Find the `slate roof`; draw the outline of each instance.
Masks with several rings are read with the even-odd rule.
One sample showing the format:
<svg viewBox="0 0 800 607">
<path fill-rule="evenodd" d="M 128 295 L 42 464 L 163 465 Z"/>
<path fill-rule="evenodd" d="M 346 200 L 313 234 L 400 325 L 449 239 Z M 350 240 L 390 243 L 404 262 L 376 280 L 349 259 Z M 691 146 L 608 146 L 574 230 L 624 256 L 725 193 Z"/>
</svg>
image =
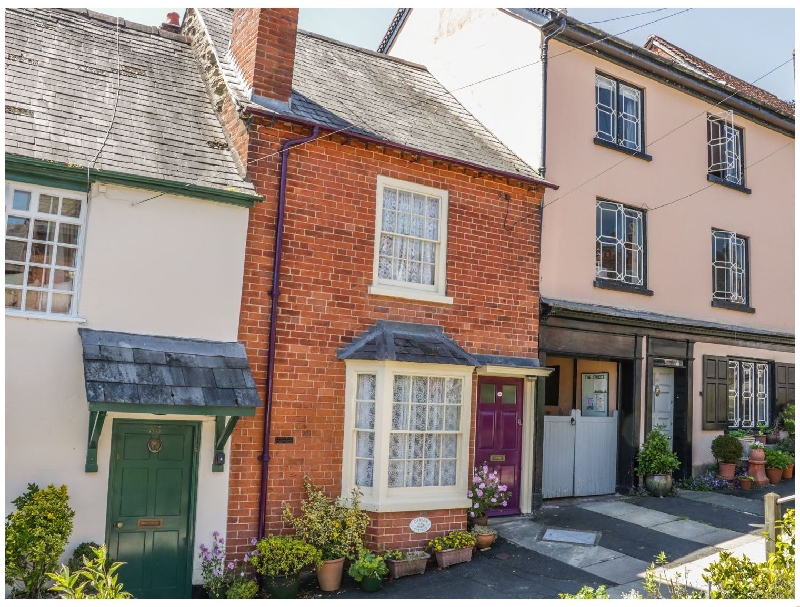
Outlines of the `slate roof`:
<svg viewBox="0 0 800 607">
<path fill-rule="evenodd" d="M 740 79 L 721 69 L 709 63 L 656 35 L 650 35 L 643 48 L 663 57 L 670 59 L 683 66 L 698 71 L 702 74 L 749 96 L 766 106 L 781 112 L 794 115 L 795 109 L 793 104 L 782 100 L 765 90 Z"/>
<path fill-rule="evenodd" d="M 506 147 L 465 109 L 423 66 L 299 30 L 297 36 L 292 95 L 288 112 L 267 108 L 278 115 L 293 117 L 335 130 L 340 129 L 462 161 L 488 169 L 519 175 L 524 178 L 545 183 L 539 174 Z M 200 8 L 195 10 L 199 13 L 217 55 L 222 72 L 234 97 L 242 106 L 250 103 L 240 79 L 233 68 L 229 51 L 233 9 Z"/>
<path fill-rule="evenodd" d="M 338 357 L 343 360 L 354 359 L 362 360 L 407 362 L 472 366 L 480 366 L 479 362 L 444 334 L 442 326 L 383 321 L 379 321 L 349 345 L 337 351 Z"/>
<path fill-rule="evenodd" d="M 83 346 L 84 372 L 88 403 L 104 403 L 154 405 L 234 407 L 250 408 L 262 406 L 242 344 L 123 333 L 78 328 Z"/>
<path fill-rule="evenodd" d="M 512 356 L 494 355 L 488 355 L 476 354 L 475 359 L 482 365 L 492 365 L 519 368 L 528 368 L 532 369 L 543 368 L 538 358 L 532 358 Z"/>
<path fill-rule="evenodd" d="M 24 9 L 5 9 L 6 95 L 5 152 L 24 156 L 86 167 L 99 151 L 114 114 L 118 78 L 117 19 L 84 9 Z M 119 19 L 120 94 L 118 108 L 108 140 L 94 168 L 254 194 L 254 186 L 240 177 L 189 45 L 183 36 Z"/>
</svg>

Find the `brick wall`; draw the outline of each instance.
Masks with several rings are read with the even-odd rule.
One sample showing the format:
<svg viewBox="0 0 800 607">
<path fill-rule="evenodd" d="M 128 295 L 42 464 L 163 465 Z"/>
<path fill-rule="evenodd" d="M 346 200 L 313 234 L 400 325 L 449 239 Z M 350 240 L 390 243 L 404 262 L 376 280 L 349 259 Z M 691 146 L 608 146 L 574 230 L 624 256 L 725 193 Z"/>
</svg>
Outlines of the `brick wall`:
<svg viewBox="0 0 800 607">
<path fill-rule="evenodd" d="M 537 357 L 539 267 L 538 218 L 541 190 L 474 171 L 335 136 L 324 137 L 292 150 L 289 161 L 281 291 L 278 322 L 268 490 L 267 532 L 279 533 L 285 530 L 280 515 L 284 501 L 296 506 L 302 498 L 302 477 L 306 474 L 333 495 L 340 493 L 345 383 L 345 366 L 334 353 L 380 319 L 441 325 L 452 338 L 469 352 Z M 447 295 L 454 297 L 454 304 L 444 305 L 367 295 L 367 288 L 372 282 L 376 201 L 376 179 L 379 174 L 449 191 L 447 274 Z M 251 128 L 249 174 L 264 200 L 250 211 L 239 338 L 245 345 L 255 379 L 264 398 L 273 249 L 280 158 L 276 153 L 284 140 L 308 135 L 310 130 L 281 122 L 256 121 Z M 262 411 L 257 417 L 240 419 L 231 441 L 228 543 L 233 552 L 241 549 L 257 529 L 261 442 L 264 424 Z M 434 526 L 424 537 L 408 533 L 407 523 L 420 512 L 373 515 L 369 543 L 418 547 L 431 536 L 467 526 L 464 510 L 428 511 Z M 293 436 L 295 444 L 273 444 L 276 436 Z M 469 444 L 473 444 L 475 395 L 473 390 L 473 419 Z"/>
</svg>

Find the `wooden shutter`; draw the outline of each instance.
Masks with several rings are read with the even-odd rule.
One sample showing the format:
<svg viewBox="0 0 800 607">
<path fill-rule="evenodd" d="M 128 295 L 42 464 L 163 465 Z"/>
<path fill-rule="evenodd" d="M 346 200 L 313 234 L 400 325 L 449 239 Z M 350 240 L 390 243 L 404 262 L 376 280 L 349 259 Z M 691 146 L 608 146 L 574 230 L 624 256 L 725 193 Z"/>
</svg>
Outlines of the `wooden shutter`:
<svg viewBox="0 0 800 607">
<path fill-rule="evenodd" d="M 727 376 L 728 366 L 727 357 L 703 356 L 703 430 L 727 429 L 728 425 L 727 413 L 728 407 L 728 380 Z"/>
<path fill-rule="evenodd" d="M 775 380 L 775 408 L 772 410 L 776 413 L 781 410 L 786 403 L 794 402 L 795 397 L 794 394 L 795 372 L 793 364 L 775 362 L 774 366 L 775 370 L 774 374 Z"/>
</svg>

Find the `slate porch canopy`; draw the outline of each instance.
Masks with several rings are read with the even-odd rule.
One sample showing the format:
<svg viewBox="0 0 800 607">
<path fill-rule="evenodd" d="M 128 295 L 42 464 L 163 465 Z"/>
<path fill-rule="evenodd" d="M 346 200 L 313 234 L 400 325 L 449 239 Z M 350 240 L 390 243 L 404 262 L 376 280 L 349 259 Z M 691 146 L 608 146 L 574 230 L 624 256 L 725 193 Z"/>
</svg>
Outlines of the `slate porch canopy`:
<svg viewBox="0 0 800 607">
<path fill-rule="evenodd" d="M 90 415 L 86 472 L 97 472 L 97 445 L 107 411 L 149 414 L 208 415 L 217 417 L 213 471 L 222 471 L 224 464 L 224 447 L 239 417 L 255 415 L 256 409 L 262 406 L 242 344 L 94 330 L 79 328 L 83 349 L 84 373 Z"/>
</svg>

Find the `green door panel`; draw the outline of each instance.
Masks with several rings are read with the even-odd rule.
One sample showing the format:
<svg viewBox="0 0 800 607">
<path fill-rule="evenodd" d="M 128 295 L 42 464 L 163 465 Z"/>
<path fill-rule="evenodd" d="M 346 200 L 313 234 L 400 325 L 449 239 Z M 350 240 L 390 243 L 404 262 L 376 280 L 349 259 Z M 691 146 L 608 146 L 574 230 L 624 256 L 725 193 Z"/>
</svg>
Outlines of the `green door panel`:
<svg viewBox="0 0 800 607">
<path fill-rule="evenodd" d="M 198 429 L 195 424 L 168 422 L 152 424 L 117 419 L 113 428 L 107 530 L 110 559 L 127 563 L 119 569 L 119 579 L 136 598 L 189 598 L 191 593 L 191 544 L 196 472 L 196 451 L 194 447 Z"/>
</svg>

